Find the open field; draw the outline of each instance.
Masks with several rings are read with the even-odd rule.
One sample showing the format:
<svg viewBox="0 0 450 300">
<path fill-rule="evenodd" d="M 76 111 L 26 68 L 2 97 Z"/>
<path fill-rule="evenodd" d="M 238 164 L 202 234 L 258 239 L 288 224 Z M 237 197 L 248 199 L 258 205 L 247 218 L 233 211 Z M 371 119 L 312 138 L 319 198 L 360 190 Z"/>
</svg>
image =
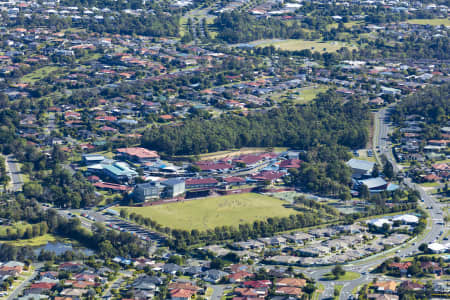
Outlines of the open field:
<svg viewBox="0 0 450 300">
<path fill-rule="evenodd" d="M 436 18 L 434 19 L 411 19 L 405 22 L 412 24 L 427 25 L 437 26 L 439 25 L 450 26 L 450 19 L 440 19 Z"/>
<path fill-rule="evenodd" d="M 48 67 L 43 67 L 32 72 L 22 77 L 21 81 L 25 83 L 33 83 L 44 78 L 50 74 L 51 73 L 58 70 L 60 68 L 53 66 L 46 66 Z"/>
<path fill-rule="evenodd" d="M 172 228 L 189 230 L 196 229 L 203 230 L 225 225 L 230 226 L 236 226 L 243 223 L 250 223 L 256 220 L 264 220 L 270 217 L 284 217 L 297 213 L 294 209 L 284 207 L 285 202 L 281 200 L 271 197 L 253 193 L 247 193 L 248 194 L 231 195 L 219 197 L 214 197 L 162 205 L 143 207 L 119 207 L 116 209 L 127 208 L 129 213 L 133 212 L 152 219 L 164 226 Z"/>
<path fill-rule="evenodd" d="M 305 104 L 314 100 L 319 93 L 326 92 L 330 87 L 326 85 L 312 85 L 314 86 L 309 86 L 293 90 L 289 90 L 286 94 L 286 92 L 269 96 L 274 100 L 280 102 L 287 101 L 291 101 L 296 104 Z"/>
<path fill-rule="evenodd" d="M 289 39 L 291 40 L 273 41 L 268 40 L 260 42 L 257 45 L 263 47 L 272 45 L 283 50 L 296 51 L 308 49 L 312 51 L 317 51 L 322 53 L 325 52 L 334 52 L 338 50 L 343 47 L 347 47 L 351 50 L 356 48 L 352 46 L 341 42 L 334 42 L 336 41 L 331 42 L 311 41 L 296 39 Z"/>
</svg>

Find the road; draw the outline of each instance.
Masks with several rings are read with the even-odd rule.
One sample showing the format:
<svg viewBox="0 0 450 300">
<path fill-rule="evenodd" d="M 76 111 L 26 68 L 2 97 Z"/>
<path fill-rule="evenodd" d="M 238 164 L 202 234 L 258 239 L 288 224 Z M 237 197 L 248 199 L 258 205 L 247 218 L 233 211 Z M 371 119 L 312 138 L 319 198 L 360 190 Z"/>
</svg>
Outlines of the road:
<svg viewBox="0 0 450 300">
<path fill-rule="evenodd" d="M 404 184 L 413 189 L 417 190 L 420 194 L 423 201 L 422 203 L 424 207 L 432 207 L 432 209 L 426 209 L 430 216 L 428 225 L 426 231 L 427 233 L 405 244 L 364 259 L 347 263 L 342 265 L 345 270 L 355 272 L 362 275 L 357 279 L 348 281 L 327 281 L 322 277 L 327 273 L 331 272 L 333 267 L 319 267 L 299 268 L 298 270 L 324 286 L 324 292 L 320 295 L 320 299 L 332 299 L 335 285 L 342 285 L 340 299 L 347 299 L 351 296 L 353 291 L 360 286 L 371 282 L 375 278 L 381 279 L 379 274 L 372 274 L 369 272 L 378 266 L 378 265 L 389 257 L 397 256 L 402 257 L 409 256 L 419 251 L 418 248 L 422 243 L 430 243 L 436 241 L 439 237 L 441 232 L 446 230 L 443 220 L 442 211 L 442 204 L 426 192 L 422 187 L 411 182 L 410 178 L 405 178 Z M 375 114 L 375 121 L 373 141 L 373 147 L 378 156 L 384 154 L 392 164 L 395 172 L 399 172 L 401 168 L 394 159 L 388 136 L 391 129 L 386 120 L 392 107 L 388 107 L 379 111 Z"/>
<path fill-rule="evenodd" d="M 225 290 L 226 290 L 226 286 L 224 285 L 209 285 L 207 286 L 213 289 L 213 292 L 211 296 L 210 300 L 220 300 L 224 294 Z"/>
<path fill-rule="evenodd" d="M 9 154 L 11 155 L 6 156 L 6 161 L 8 168 L 9 176 L 11 179 L 12 191 L 15 192 L 22 190 L 23 182 L 20 170 L 20 168 L 19 164 L 13 155 Z"/>
<path fill-rule="evenodd" d="M 7 300 L 11 300 L 19 298 L 18 297 L 22 292 L 25 288 L 25 287 L 29 285 L 32 280 L 37 276 L 39 268 L 36 267 L 31 275 L 16 288 L 8 295 Z"/>
<path fill-rule="evenodd" d="M 418 249 L 421 243 L 430 243 L 438 239 L 441 231 L 445 231 L 445 227 L 443 221 L 442 211 L 443 211 L 441 203 L 432 196 L 427 193 L 422 187 L 411 182 L 411 178 L 405 178 L 404 184 L 413 189 L 418 190 L 423 201 L 423 207 L 433 207 L 427 210 L 430 216 L 430 221 L 427 227 L 427 233 L 414 241 L 388 251 L 377 255 L 383 257 L 378 260 L 372 257 L 344 265 L 344 269 L 362 274 L 361 278 L 352 281 L 340 282 L 336 284 L 344 284 L 341 292 L 340 299 L 348 299 L 354 289 L 364 284 L 371 282 L 375 278 L 380 276 L 374 276 L 368 272 L 377 266 L 388 257 L 396 256 L 403 257 L 409 256 L 419 251 Z M 391 129 L 387 121 L 389 114 L 393 107 L 391 106 L 378 111 L 375 115 L 374 137 L 373 149 L 378 154 L 384 154 L 393 167 L 395 173 L 401 172 L 401 166 L 398 165 L 393 155 L 392 149 L 389 143 L 389 134 Z M 321 299 L 326 299 L 329 295 L 330 288 L 327 288 L 327 294 L 322 295 Z"/>
</svg>

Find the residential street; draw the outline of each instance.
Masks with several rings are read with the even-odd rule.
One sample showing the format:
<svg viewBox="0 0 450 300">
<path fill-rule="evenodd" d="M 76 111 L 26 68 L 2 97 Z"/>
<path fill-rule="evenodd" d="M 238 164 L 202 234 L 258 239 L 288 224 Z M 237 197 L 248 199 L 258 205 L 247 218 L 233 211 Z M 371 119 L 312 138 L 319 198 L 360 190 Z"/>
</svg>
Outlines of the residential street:
<svg viewBox="0 0 450 300">
<path fill-rule="evenodd" d="M 15 158 L 11 153 L 10 155 L 6 156 L 6 161 L 9 173 L 11 180 L 12 191 L 15 192 L 20 191 L 22 188 L 23 182 L 20 170 L 20 166 Z"/>
<path fill-rule="evenodd" d="M 16 299 L 27 285 L 36 277 L 38 273 L 39 267 L 36 267 L 31 275 L 16 288 L 8 295 L 7 300 L 11 300 Z"/>
</svg>

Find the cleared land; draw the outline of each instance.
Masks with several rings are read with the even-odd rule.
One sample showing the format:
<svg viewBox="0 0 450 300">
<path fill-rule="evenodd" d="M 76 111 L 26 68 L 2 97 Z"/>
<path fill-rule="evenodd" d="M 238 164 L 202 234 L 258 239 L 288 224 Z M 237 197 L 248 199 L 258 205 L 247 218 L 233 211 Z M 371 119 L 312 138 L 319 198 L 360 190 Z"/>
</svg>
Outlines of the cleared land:
<svg viewBox="0 0 450 300">
<path fill-rule="evenodd" d="M 426 25 L 438 26 L 439 25 L 450 26 L 450 19 L 440 19 L 436 18 L 434 19 L 412 19 L 407 21 L 407 23 L 413 24 Z"/>
<path fill-rule="evenodd" d="M 266 41 L 258 42 L 258 46 L 262 47 L 272 45 L 277 48 L 284 50 L 292 51 L 296 51 L 308 49 L 312 51 L 317 51 L 322 53 L 325 52 L 334 52 L 338 50 L 343 47 L 346 47 L 350 49 L 355 49 L 355 47 L 344 43 L 335 41 L 331 42 L 311 41 L 304 40 L 298 39 L 289 39 L 291 40 L 273 41 L 268 40 Z"/>
<path fill-rule="evenodd" d="M 231 195 L 219 197 L 214 197 L 162 205 L 143 207 L 119 207 L 116 209 L 126 208 L 129 213 L 133 212 L 152 219 L 164 226 L 172 228 L 189 230 L 196 229 L 203 230 L 225 225 L 230 226 L 236 226 L 239 224 L 250 223 L 256 220 L 264 220 L 270 217 L 283 217 L 296 214 L 295 210 L 284 206 L 287 202 L 271 197 L 253 193 L 247 193 L 247 194 Z"/>
<path fill-rule="evenodd" d="M 227 150 L 215 152 L 201 154 L 197 156 L 192 155 L 182 156 L 175 156 L 178 158 L 183 158 L 185 159 L 192 158 L 200 160 L 215 160 L 222 159 L 228 157 L 239 156 L 245 154 L 250 154 L 266 152 L 270 151 L 277 152 L 282 152 L 287 150 L 289 148 L 283 147 L 256 147 L 252 148 L 244 148 L 231 150 Z"/>
</svg>

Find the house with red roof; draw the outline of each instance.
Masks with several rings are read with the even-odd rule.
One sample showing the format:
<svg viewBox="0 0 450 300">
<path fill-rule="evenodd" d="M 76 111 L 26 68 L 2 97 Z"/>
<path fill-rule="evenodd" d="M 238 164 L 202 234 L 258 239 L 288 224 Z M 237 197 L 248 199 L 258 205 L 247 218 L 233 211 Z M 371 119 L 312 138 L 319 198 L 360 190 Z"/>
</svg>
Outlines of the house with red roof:
<svg viewBox="0 0 450 300">
<path fill-rule="evenodd" d="M 228 275 L 228 279 L 233 283 L 242 282 L 249 278 L 255 277 L 254 276 L 254 274 L 246 271 L 241 271 Z"/>
<path fill-rule="evenodd" d="M 389 267 L 393 269 L 397 269 L 402 275 L 406 275 L 408 271 L 408 268 L 413 264 L 410 262 L 397 262 L 399 263 L 394 262 L 390 264 L 389 263 Z"/>
<path fill-rule="evenodd" d="M 195 294 L 195 292 L 191 290 L 185 289 L 175 289 L 170 291 L 171 299 L 174 300 L 190 300 Z"/>
</svg>

